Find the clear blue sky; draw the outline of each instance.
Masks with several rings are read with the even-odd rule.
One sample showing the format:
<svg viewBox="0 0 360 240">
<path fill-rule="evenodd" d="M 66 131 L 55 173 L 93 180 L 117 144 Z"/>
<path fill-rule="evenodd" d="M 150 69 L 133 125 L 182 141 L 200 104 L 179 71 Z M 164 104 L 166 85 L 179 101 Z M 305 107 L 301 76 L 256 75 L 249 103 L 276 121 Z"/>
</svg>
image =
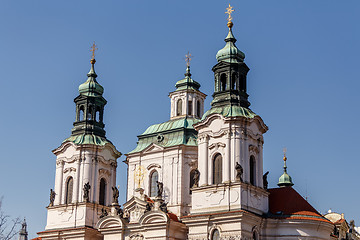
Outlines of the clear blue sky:
<svg viewBox="0 0 360 240">
<path fill-rule="evenodd" d="M 185 70 L 184 56 L 189 50 L 194 56 L 191 67 L 193 78 L 202 85 L 201 90 L 208 95 L 206 106 L 208 110 L 213 90 L 213 75 L 211 69 L 216 63 L 215 53 L 224 46 L 224 39 L 227 33 L 225 10 L 229 1 L 182 0 L 178 1 L 158 0 L 120 1 L 116 0 L 98 1 L 87 0 L 69 1 L 23 0 L 15 1 L 5 0 L 0 2 L 0 79 L 1 87 L 0 150 L 1 154 L 0 195 L 4 197 L 3 209 L 12 216 L 26 217 L 31 238 L 36 237 L 36 232 L 44 230 L 50 188 L 54 187 L 55 157 L 51 151 L 60 145 L 63 140 L 69 136 L 75 116 L 75 106 L 72 100 L 78 95 L 77 86 L 85 81 L 89 69 L 90 47 L 94 40 L 98 46 L 96 69 L 98 80 L 105 88 L 104 96 L 108 101 L 105 111 L 105 120 L 107 136 L 123 154 L 131 151 L 136 145 L 137 138 L 149 125 L 169 120 L 170 102 L 167 94 L 174 90 L 174 83 L 183 77 Z M 264 170 L 269 172 L 269 185 L 274 188 L 282 171 L 282 149 L 285 145 L 288 150 L 288 170 L 295 184 L 294 188 L 310 202 L 319 212 L 326 212 L 330 207 L 333 211 L 344 212 L 348 220 L 353 219 L 360 226 L 359 192 L 360 168 L 359 153 L 360 115 L 359 110 L 360 2 L 356 0 L 339 1 L 331 0 L 304 0 L 300 1 L 278 0 L 230 1 L 234 8 L 234 34 L 237 39 L 237 46 L 247 55 L 245 60 L 250 69 L 248 77 L 248 90 L 252 110 L 261 116 L 270 129 L 265 135 L 264 156 Z M 120 157 L 117 181 L 121 188 L 121 203 L 125 201 L 126 166 L 122 161 L 126 158 Z"/>
</svg>

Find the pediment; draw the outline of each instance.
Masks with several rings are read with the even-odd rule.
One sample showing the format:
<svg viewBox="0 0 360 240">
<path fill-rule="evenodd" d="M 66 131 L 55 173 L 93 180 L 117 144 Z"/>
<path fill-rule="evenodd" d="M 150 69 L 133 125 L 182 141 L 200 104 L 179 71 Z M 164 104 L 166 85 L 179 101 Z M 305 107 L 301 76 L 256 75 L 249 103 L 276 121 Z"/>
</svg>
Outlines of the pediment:
<svg viewBox="0 0 360 240">
<path fill-rule="evenodd" d="M 100 219 L 96 225 L 96 228 L 100 231 L 107 228 L 115 228 L 117 227 L 122 228 L 124 225 L 123 220 L 118 216 L 107 216 L 105 217 Z"/>
<path fill-rule="evenodd" d="M 148 211 L 150 212 L 146 212 L 139 220 L 139 223 L 142 225 L 146 224 L 159 223 L 166 223 L 169 219 L 169 218 L 166 213 L 165 213 L 161 211 Z"/>
<path fill-rule="evenodd" d="M 154 143 L 151 144 L 142 151 L 142 153 L 147 153 L 156 152 L 163 151 L 164 149 L 164 148 Z"/>
</svg>

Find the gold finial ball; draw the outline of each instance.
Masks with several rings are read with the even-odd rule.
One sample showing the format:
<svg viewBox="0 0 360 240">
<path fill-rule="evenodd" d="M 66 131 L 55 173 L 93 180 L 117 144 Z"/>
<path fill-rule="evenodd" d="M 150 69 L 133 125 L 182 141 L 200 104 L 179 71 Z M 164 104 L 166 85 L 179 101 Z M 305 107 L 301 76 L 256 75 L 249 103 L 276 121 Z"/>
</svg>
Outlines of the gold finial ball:
<svg viewBox="0 0 360 240">
<path fill-rule="evenodd" d="M 286 161 L 287 159 L 286 155 L 285 157 L 284 155 L 283 160 Z"/>
<path fill-rule="evenodd" d="M 91 64 L 95 64 L 96 61 L 93 57 L 90 61 Z"/>
<path fill-rule="evenodd" d="M 227 24 L 228 27 L 231 28 L 233 27 L 233 22 L 229 21 Z"/>
</svg>

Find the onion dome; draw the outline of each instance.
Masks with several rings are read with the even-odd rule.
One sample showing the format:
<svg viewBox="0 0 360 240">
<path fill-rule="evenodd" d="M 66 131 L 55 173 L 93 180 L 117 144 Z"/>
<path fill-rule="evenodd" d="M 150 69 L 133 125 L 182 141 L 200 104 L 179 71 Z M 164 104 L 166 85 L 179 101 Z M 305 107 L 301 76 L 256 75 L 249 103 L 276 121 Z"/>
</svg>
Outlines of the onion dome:
<svg viewBox="0 0 360 240">
<path fill-rule="evenodd" d="M 224 48 L 218 51 L 216 55 L 216 58 L 218 62 L 222 61 L 232 63 L 236 63 L 243 62 L 245 58 L 245 54 L 236 47 L 235 42 L 237 41 L 233 35 L 232 30 L 232 26 L 233 26 L 232 22 L 229 22 L 228 25 L 229 29 L 229 33 L 225 39 L 226 44 Z"/>
<path fill-rule="evenodd" d="M 283 159 L 284 161 L 284 173 L 280 176 L 279 181 L 277 185 L 280 187 L 292 186 L 294 185 L 292 181 L 292 179 L 290 175 L 288 175 L 287 170 L 286 162 L 287 158 L 285 154 Z"/>
<path fill-rule="evenodd" d="M 187 89 L 191 89 L 199 91 L 200 85 L 200 84 L 191 78 L 190 67 L 188 64 L 186 71 L 184 79 L 178 81 L 175 86 L 176 86 L 176 91 L 184 90 Z"/>
<path fill-rule="evenodd" d="M 79 92 L 81 95 L 90 96 L 98 96 L 103 94 L 104 90 L 104 89 L 96 80 L 97 74 L 95 73 L 94 66 L 94 65 L 96 61 L 93 57 L 90 62 L 91 64 L 91 68 L 88 74 L 87 73 L 88 78 L 86 82 L 85 82 L 79 86 Z"/>
</svg>

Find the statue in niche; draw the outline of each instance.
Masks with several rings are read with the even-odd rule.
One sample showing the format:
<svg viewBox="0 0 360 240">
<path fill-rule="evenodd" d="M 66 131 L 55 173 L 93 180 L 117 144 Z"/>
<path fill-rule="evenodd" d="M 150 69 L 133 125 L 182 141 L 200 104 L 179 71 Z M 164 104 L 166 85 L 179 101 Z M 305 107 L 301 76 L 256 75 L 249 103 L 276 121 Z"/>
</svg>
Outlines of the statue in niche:
<svg viewBox="0 0 360 240">
<path fill-rule="evenodd" d="M 112 203 L 114 204 L 118 204 L 119 191 L 117 187 L 115 185 L 113 188 L 112 186 L 113 194 L 113 199 Z"/>
<path fill-rule="evenodd" d="M 267 171 L 263 176 L 263 187 L 266 191 L 268 188 L 268 182 L 267 177 L 269 173 L 269 171 Z"/>
<path fill-rule="evenodd" d="M 103 207 L 101 211 L 101 214 L 99 218 L 102 218 L 108 215 L 108 214 L 105 208 Z"/>
<path fill-rule="evenodd" d="M 243 169 L 241 165 L 237 162 L 236 163 L 235 169 L 237 173 L 236 174 L 236 180 L 242 182 L 243 182 L 242 176 L 243 174 Z"/>
<path fill-rule="evenodd" d="M 157 193 L 157 197 L 161 197 L 160 198 L 162 197 L 163 189 L 163 183 L 159 181 L 156 181 L 158 190 Z"/>
<path fill-rule="evenodd" d="M 199 185 L 200 171 L 199 173 L 198 169 L 196 169 L 194 170 L 193 181 L 194 183 L 192 187 L 198 187 Z"/>
<path fill-rule="evenodd" d="M 163 202 L 162 202 L 160 206 L 160 210 L 166 213 L 168 212 L 167 207 L 167 203 Z"/>
<path fill-rule="evenodd" d="M 53 192 L 53 189 L 50 189 L 50 200 L 49 207 L 50 207 L 54 206 L 54 202 L 56 194 L 54 190 Z"/>
<path fill-rule="evenodd" d="M 83 197 L 85 202 L 89 202 L 89 192 L 91 188 L 90 184 L 88 183 L 90 182 L 88 182 L 84 184 L 83 191 Z"/>
</svg>

